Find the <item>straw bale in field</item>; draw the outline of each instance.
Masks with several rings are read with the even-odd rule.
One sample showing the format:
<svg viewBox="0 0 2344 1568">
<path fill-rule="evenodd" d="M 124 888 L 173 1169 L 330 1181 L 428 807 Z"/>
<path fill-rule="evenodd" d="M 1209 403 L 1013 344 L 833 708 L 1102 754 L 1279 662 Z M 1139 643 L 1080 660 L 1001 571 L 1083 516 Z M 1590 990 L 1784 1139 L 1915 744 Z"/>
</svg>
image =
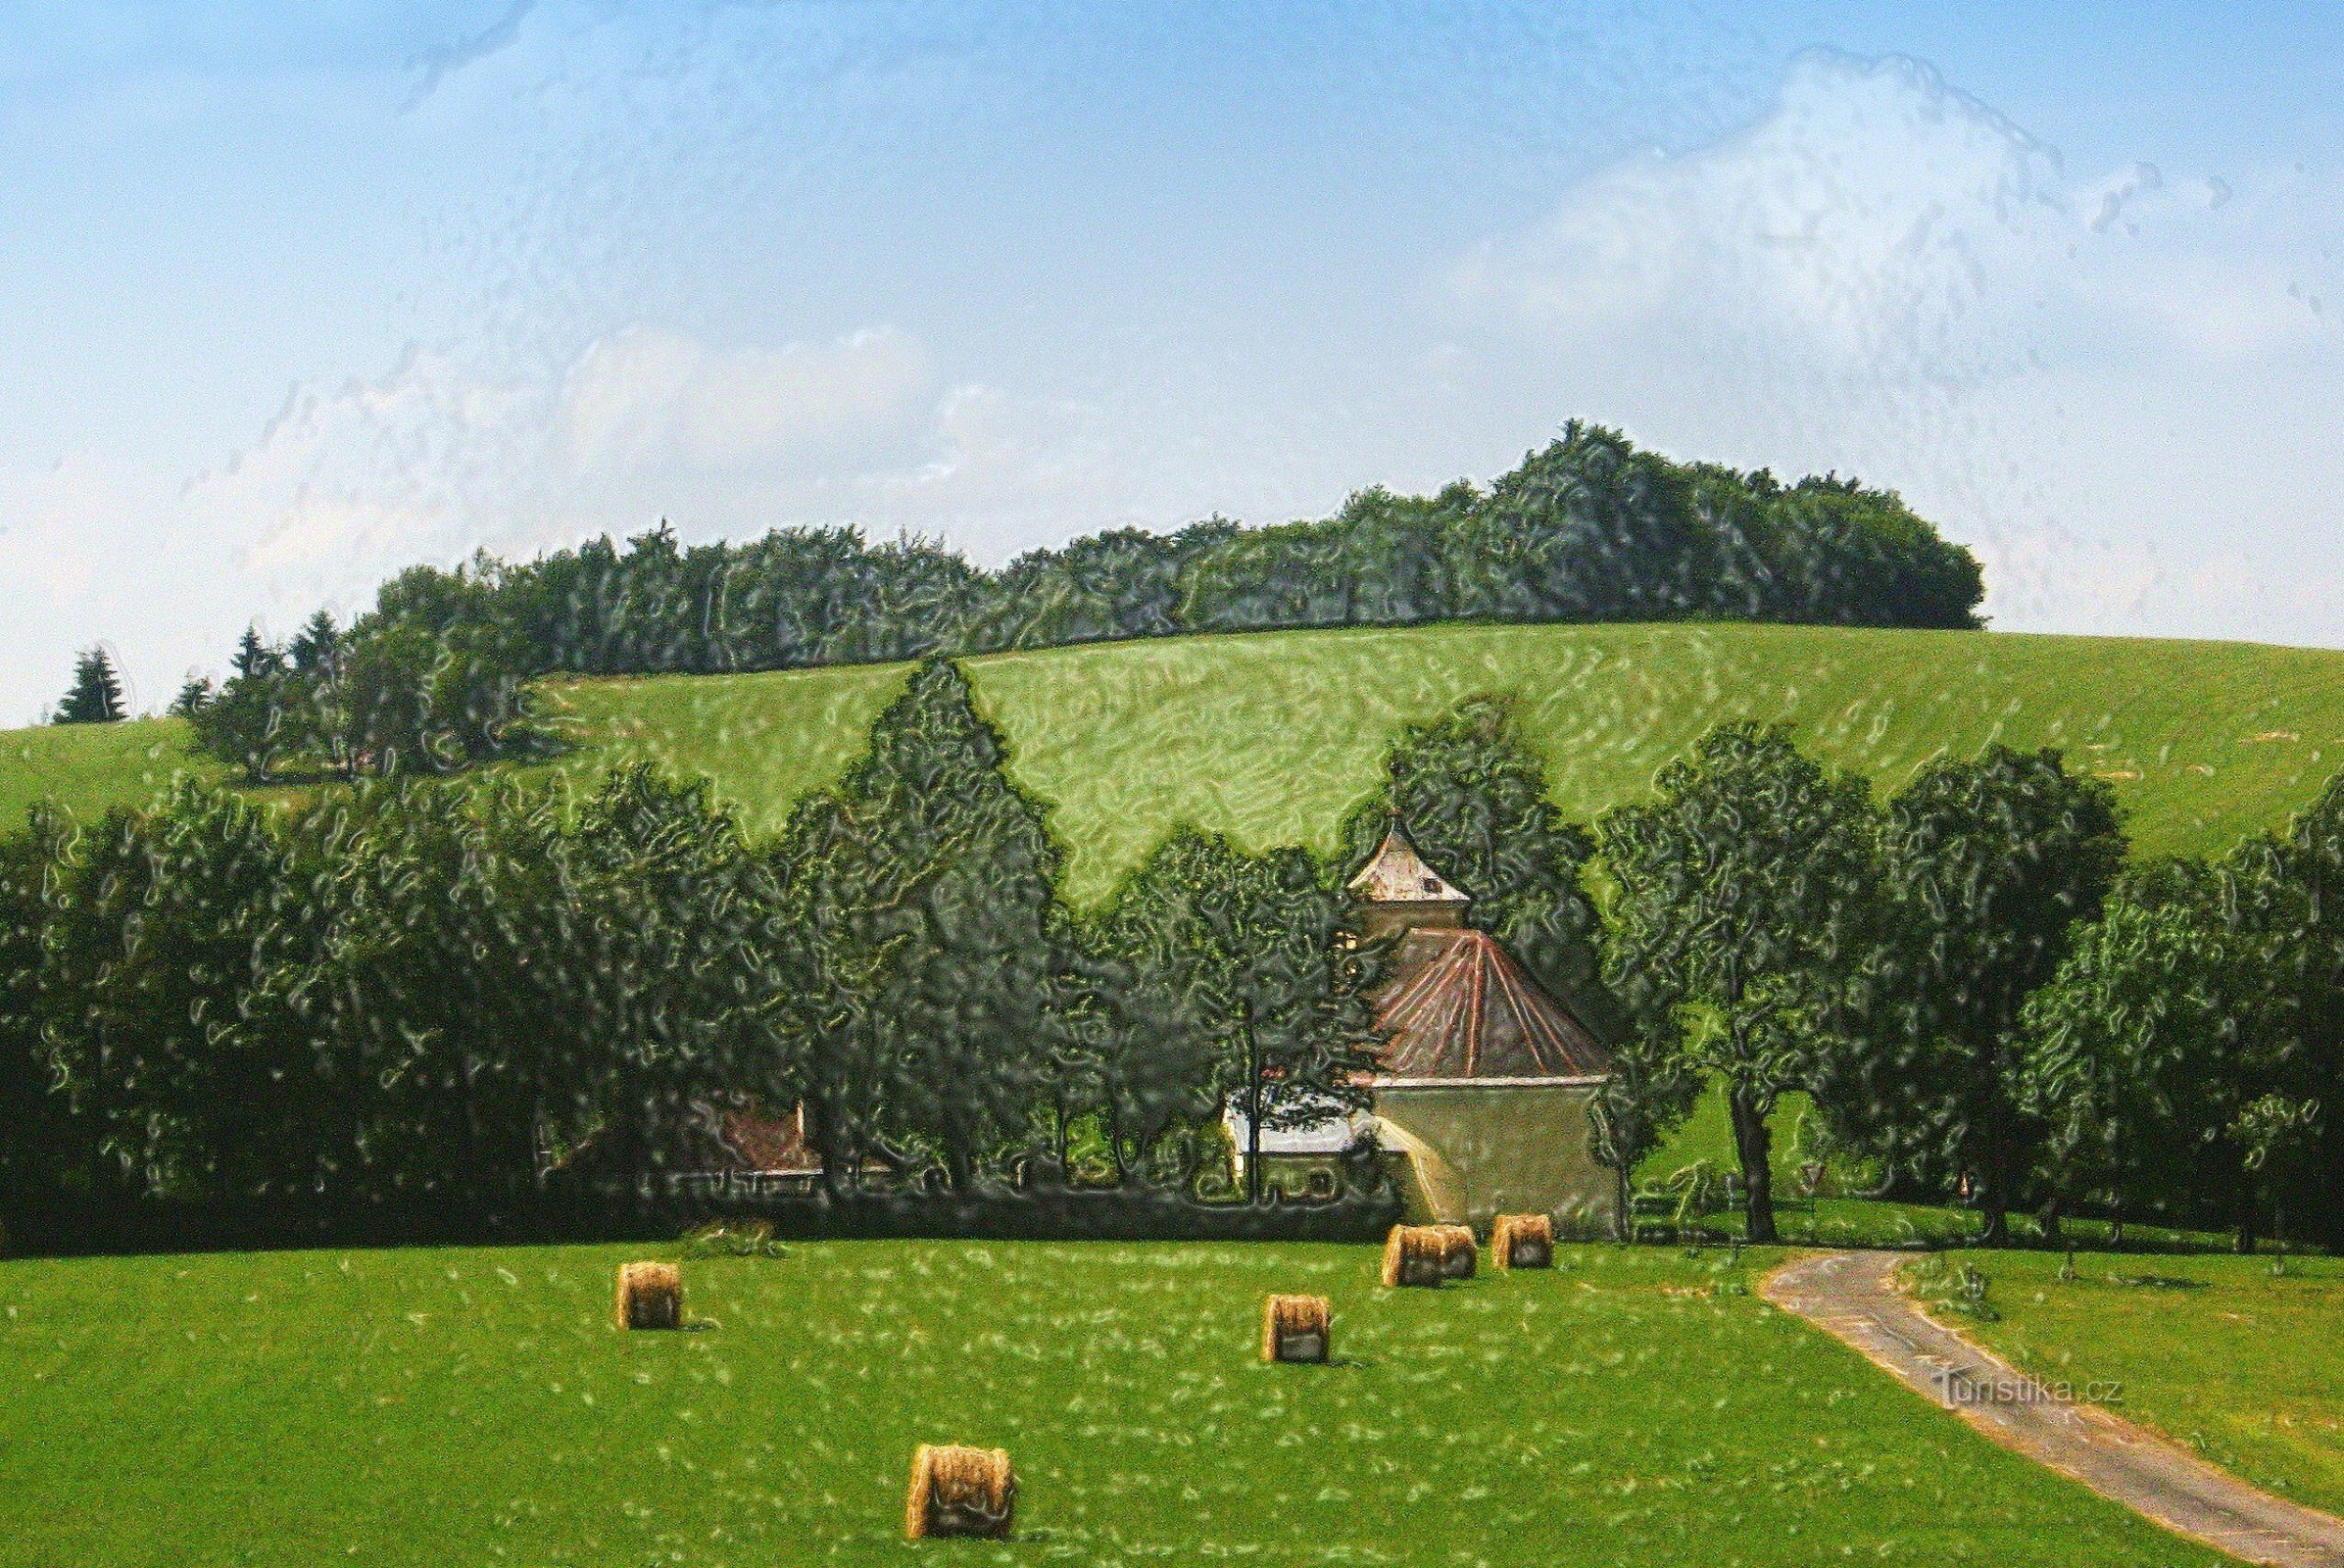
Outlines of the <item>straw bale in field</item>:
<svg viewBox="0 0 2344 1568">
<path fill-rule="evenodd" d="M 674 1264 L 639 1260 L 620 1265 L 616 1275 L 615 1319 L 619 1329 L 679 1329 L 683 1321 L 683 1291 L 679 1269 Z"/>
<path fill-rule="evenodd" d="M 1503 1270 L 1547 1268 L 1552 1265 L 1554 1248 L 1553 1229 L 1550 1216 L 1539 1213 L 1523 1215 L 1498 1215 L 1493 1222 L 1490 1247 L 1492 1266 Z"/>
<path fill-rule="evenodd" d="M 1006 1539 L 1010 1534 L 1017 1485 L 1006 1450 L 954 1446 L 921 1445 L 914 1454 L 906 1509 L 906 1540 L 952 1536 Z"/>
<path fill-rule="evenodd" d="M 1383 1263 L 1382 1280 L 1387 1287 L 1438 1287 L 1443 1279 L 1444 1243 L 1437 1227 L 1394 1226 L 1388 1237 Z"/>
<path fill-rule="evenodd" d="M 1294 1295 L 1271 1295 L 1265 1303 L 1262 1342 L 1262 1358 L 1267 1362 L 1326 1362 L 1331 1347 L 1331 1305 L 1325 1298 Z"/>
<path fill-rule="evenodd" d="M 1473 1231 L 1466 1225 L 1439 1225 L 1432 1228 L 1440 1238 L 1441 1249 L 1441 1270 L 1446 1279 L 1470 1279 L 1475 1275 L 1478 1261 L 1478 1249 Z"/>
</svg>

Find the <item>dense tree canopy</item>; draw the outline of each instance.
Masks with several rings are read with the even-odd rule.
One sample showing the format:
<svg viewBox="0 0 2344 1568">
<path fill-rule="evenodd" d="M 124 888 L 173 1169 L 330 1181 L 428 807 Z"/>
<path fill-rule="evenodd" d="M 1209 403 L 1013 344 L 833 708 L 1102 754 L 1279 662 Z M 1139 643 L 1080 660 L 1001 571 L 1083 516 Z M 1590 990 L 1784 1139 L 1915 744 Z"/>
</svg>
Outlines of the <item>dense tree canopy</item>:
<svg viewBox="0 0 2344 1568">
<path fill-rule="evenodd" d="M 2335 784 L 2286 831 L 2217 859 L 2119 867 L 2124 846 L 2106 791 L 2043 751 L 1932 761 L 1881 808 L 1860 782 L 1828 774 L 1779 726 L 1725 724 L 1588 835 L 1560 817 L 1507 704 L 1480 697 L 1403 732 L 1336 862 L 1181 828 L 1090 911 L 1060 902 L 1062 852 L 957 666 L 929 659 L 873 725 L 867 752 L 768 844 L 748 845 L 706 788 L 625 767 L 585 793 L 519 775 L 367 778 L 285 809 L 195 785 L 82 825 L 45 811 L 0 842 L 0 1202 L 310 1196 L 353 1203 L 485 1202 L 561 1184 L 644 1186 L 708 1164 L 731 1111 L 800 1106 L 826 1183 L 981 1192 L 1057 1183 L 1204 1192 L 1226 1159 L 1225 1108 L 1257 1133 L 1368 1104 L 1385 943 L 1364 939 L 1342 881 L 1396 809 L 1432 865 L 1476 895 L 1479 919 L 1590 1016 L 1615 1000 L 1614 1070 L 1593 1103 L 1593 1151 L 1622 1186 L 1710 1080 L 1727 1091 L 1750 1237 L 1773 1235 L 1769 1118 L 1781 1094 L 1808 1091 L 1838 1146 L 1882 1160 L 1909 1194 L 1935 1197 L 1977 1172 L 1986 1209 L 2044 1204 L 2344 1241 L 2337 1105 L 2344 1103 L 2344 785 Z M 262 710 L 256 745 L 291 728 L 351 736 L 366 630 L 317 618 L 281 650 L 248 638 L 237 678 L 301 675 L 306 702 Z M 444 614 L 446 582 L 418 577 L 400 591 Z M 235 680 L 199 711 L 234 710 Z"/>
<path fill-rule="evenodd" d="M 2009 1205 L 2026 1162 L 2027 1127 L 2014 1105 L 2020 1008 L 2065 959 L 2074 928 L 2096 917 L 2126 852 L 2111 789 L 2100 780 L 2075 777 L 2053 749 L 2024 754 L 1996 744 L 1972 760 L 1938 758 L 1888 802 L 1880 826 L 1880 966 L 1864 1000 L 1874 1024 L 1818 1065 L 1822 1102 L 1846 1135 L 1907 1161 L 1974 1173 L 1990 1241 L 2005 1238 Z"/>
<path fill-rule="evenodd" d="M 2170 861 L 2131 879 L 2098 921 L 2080 931 L 2073 955 L 2026 1004 L 2026 1052 L 2018 1074 L 2026 1106 L 2045 1121 L 2047 1174 L 2062 1190 L 2101 1195 L 2121 1212 L 2150 1198 L 2191 1194 L 2209 1210 L 2230 1215 L 2243 1250 L 2251 1246 L 2262 1210 L 2266 1176 L 2281 1177 L 2318 1129 L 2317 1065 L 2300 1033 L 2304 989 L 2301 901 L 2263 845 L 2251 843 L 2222 862 Z"/>
<path fill-rule="evenodd" d="M 1652 803 L 1616 808 L 1598 823 L 1602 854 L 1617 886 L 1607 960 L 1610 977 L 1653 1053 L 1674 1052 L 1725 1083 L 1744 1190 L 1750 1240 L 1774 1241 L 1769 1120 L 1780 1094 L 1807 1087 L 1868 951 L 1865 934 L 1877 903 L 1871 800 L 1862 780 L 1831 776 L 1795 749 L 1785 727 L 1734 722 L 1710 732 L 1691 757 L 1662 770 Z"/>
<path fill-rule="evenodd" d="M 1521 621 L 1724 618 L 1868 625 L 1974 627 L 1983 588 L 1977 562 L 1889 494 L 1830 475 L 1785 487 L 1769 474 L 1676 464 L 1609 429 L 1576 422 L 1486 491 L 1462 479 L 1428 497 L 1363 489 L 1329 517 L 1248 528 L 1216 517 L 1164 536 L 1125 527 L 1022 555 L 997 571 L 983 571 L 935 541 L 908 537 L 872 545 L 854 527 L 782 528 L 748 543 L 684 546 L 664 523 L 620 545 L 605 537 L 520 564 L 482 556 L 454 572 L 419 566 L 400 574 L 346 632 L 319 618 L 281 650 L 249 633 L 222 691 L 182 694 L 205 747 L 258 778 L 278 767 L 440 772 L 530 743 L 523 684 L 539 674 L 712 673 L 890 661 L 1189 633 L 1482 619 Z"/>
</svg>

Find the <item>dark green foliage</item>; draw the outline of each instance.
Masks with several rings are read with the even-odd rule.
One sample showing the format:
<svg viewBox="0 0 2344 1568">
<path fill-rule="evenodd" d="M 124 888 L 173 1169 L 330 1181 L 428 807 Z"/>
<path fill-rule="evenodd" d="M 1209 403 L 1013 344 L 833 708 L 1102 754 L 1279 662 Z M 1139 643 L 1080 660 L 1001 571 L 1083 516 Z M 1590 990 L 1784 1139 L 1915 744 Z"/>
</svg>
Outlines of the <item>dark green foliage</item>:
<svg viewBox="0 0 2344 1568">
<path fill-rule="evenodd" d="M 761 1095 L 794 1094 L 806 1106 L 808 1135 L 833 1188 L 855 1184 L 874 1165 L 900 1180 L 932 1169 L 958 1192 L 1013 1172 L 1071 1180 L 1077 1144 L 1099 1152 L 1108 1181 L 1190 1185 L 1208 1130 L 1229 1095 L 1261 1090 L 1271 1118 L 1305 1119 L 1361 1100 L 1353 1076 L 1366 1065 L 1371 956 L 1341 942 L 1343 904 L 1298 850 L 1249 858 L 1219 839 L 1179 833 L 1136 871 L 1102 914 L 1078 925 L 1055 901 L 1059 859 L 1039 807 L 1007 778 L 1001 737 L 974 708 L 964 675 L 948 662 L 930 661 L 873 727 L 871 751 L 835 789 L 804 801 L 769 858 L 783 908 L 774 949 L 781 981 L 772 1018 L 789 1069 Z"/>
<path fill-rule="evenodd" d="M 190 699 L 187 711 L 203 749 L 243 768 L 247 782 L 261 783 L 288 764 L 349 776 L 451 772 L 476 762 L 532 749 L 540 739 L 530 725 L 525 659 L 512 631 L 493 614 L 494 593 L 488 574 L 447 574 L 418 566 L 384 587 L 378 609 L 344 631 L 320 611 L 285 648 L 272 647 L 249 628 L 234 659 L 232 676 L 219 692 Z"/>
<path fill-rule="evenodd" d="M 214 684 L 208 677 L 198 674 L 191 674 L 176 693 L 168 710 L 171 716 L 192 719 L 213 701 L 217 694 Z"/>
<path fill-rule="evenodd" d="M 1736 722 L 1704 736 L 1693 757 L 1662 770 L 1654 802 L 1607 812 L 1598 828 L 1603 858 L 1618 885 L 1606 960 L 1608 975 L 1654 1056 L 1673 1052 L 1726 1084 L 1746 1197 L 1749 1240 L 1774 1241 L 1768 1118 L 1781 1092 L 1806 1087 L 1821 1044 L 1837 1024 L 1866 958 L 1865 928 L 1877 906 L 1872 805 L 1862 780 L 1831 776 L 1794 748 L 1785 727 Z"/>
<path fill-rule="evenodd" d="M 2264 846 L 2251 845 L 2222 863 L 2172 861 L 2127 884 L 2054 977 L 2027 1005 L 2027 1047 L 2022 1076 L 2027 1105 L 2047 1121 L 2046 1162 L 2054 1179 L 2130 1209 L 2151 1197 L 2188 1201 L 2232 1216 L 2243 1251 L 2257 1234 L 2265 1168 L 2277 1152 L 2280 1176 L 2316 1128 L 2318 1102 L 2308 1095 L 2299 1031 L 2303 987 L 2300 908 Z"/>
<path fill-rule="evenodd" d="M 1512 699 L 1472 697 L 1434 721 L 1406 726 L 1389 753 L 1385 788 L 1350 811 L 1342 829 L 1345 862 L 1352 868 L 1366 861 L 1395 816 L 1426 862 L 1474 899 L 1470 923 L 1496 936 L 1589 1025 L 1607 1039 L 1622 1032 L 1616 1004 L 1602 984 L 1596 949 L 1600 919 L 1581 880 L 1594 848 L 1590 833 L 1566 819 L 1548 798 L 1544 765 L 1522 733 Z"/>
<path fill-rule="evenodd" d="M 1880 957 L 1853 1039 L 1819 1064 L 1818 1101 L 1845 1140 L 1921 1170 L 1973 1172 L 1990 1245 L 2007 1239 L 2007 1215 L 2027 1167 L 2028 1130 L 2014 1103 L 2020 1009 L 2066 958 L 2074 927 L 2096 918 L 2126 853 L 2112 791 L 2104 782 L 2071 774 L 2057 750 L 2020 753 L 1995 745 L 1971 761 L 1937 759 L 1887 804 L 1880 832 L 1884 896 L 1877 930 Z"/>
<path fill-rule="evenodd" d="M 110 812 L 84 834 L 53 843 L 39 1009 L 46 1060 L 83 1138 L 83 1179 L 89 1191 L 200 1195 L 299 1189 L 309 1182 L 302 1088 L 311 1074 L 304 1043 L 270 993 L 272 975 L 297 957 L 304 922 L 287 917 L 296 887 L 285 848 L 258 808 L 228 794 L 183 784 L 153 813 Z"/>
<path fill-rule="evenodd" d="M 1184 577 L 1192 561 L 1239 533 L 1235 525 L 1215 519 L 1165 538 L 1128 527 L 1078 539 L 1059 549 L 1033 551 L 1014 559 L 993 579 L 962 638 L 970 650 L 1048 647 L 1097 641 L 1176 635 L 1191 627 L 1182 611 Z"/>
<path fill-rule="evenodd" d="M 1149 857 L 1121 888 L 1101 923 L 1099 948 L 1132 989 L 1119 995 L 1106 987 L 1106 1006 L 1123 1031 L 1102 1062 L 1101 1087 L 1122 1086 L 1125 1101 L 1102 1100 L 1102 1113 L 1117 1127 L 1168 1131 L 1181 1116 L 1232 1102 L 1245 1118 L 1247 1199 L 1260 1199 L 1259 1133 L 1265 1129 L 1301 1126 L 1368 1103 L 1361 1077 L 1373 1068 L 1371 993 L 1379 975 L 1381 954 L 1344 939 L 1350 908 L 1307 854 L 1292 848 L 1249 857 L 1219 836 L 1183 828 Z M 1129 1058 L 1145 1045 L 1146 1009 L 1166 993 L 1182 999 L 1165 1042 L 1182 1057 L 1208 1070 L 1180 1100 L 1165 1082 L 1139 1083 Z"/>
<path fill-rule="evenodd" d="M 438 1192 L 495 1196 L 544 1181 L 558 1165 L 642 1177 L 687 1151 L 712 1098 L 729 1093 L 778 1049 L 765 1023 L 775 899 L 761 868 L 704 796 L 635 769 L 618 773 L 569 820 L 561 799 L 541 789 L 379 782 L 281 825 L 235 796 L 185 785 L 151 812 L 116 812 L 77 836 L 48 821 L 0 848 L 0 1092 L 13 1106 L 5 1152 L 12 1190 L 205 1198 L 312 1193 L 351 1200 Z"/>
<path fill-rule="evenodd" d="M 265 782 L 278 758 L 293 744 L 286 666 L 282 651 L 265 644 L 256 628 L 247 627 L 232 662 L 233 672 L 221 690 L 189 714 L 199 745 L 216 757 L 242 768 L 247 783 Z"/>
<path fill-rule="evenodd" d="M 2299 933 L 2297 1024 L 2301 1054 L 2292 1073 L 2298 1097 L 2317 1097 L 2322 1109 L 2298 1159 L 2273 1172 L 2275 1192 L 2288 1214 L 2316 1223 L 2318 1236 L 2331 1247 L 2344 1247 L 2344 1205 L 2336 1197 L 2344 1188 L 2344 774 L 2330 780 L 2317 801 L 2297 816 L 2287 835 L 2272 848 L 2271 876 L 2293 901 L 2289 908 Z"/>
<path fill-rule="evenodd" d="M 444 771 L 527 742 L 522 683 L 543 673 L 715 673 L 879 662 L 1203 632 L 1485 619 L 1517 621 L 1730 618 L 1871 625 L 1973 626 L 1982 588 L 1976 561 L 1888 495 L 1829 476 L 1784 489 L 1769 475 L 1677 465 L 1610 430 L 1576 422 L 1485 493 L 1462 479 L 1427 498 L 1364 489 L 1332 516 L 1249 529 L 1215 517 L 1166 537 L 1124 527 L 980 570 L 935 541 L 906 537 L 873 546 L 855 528 L 779 529 L 748 544 L 682 546 L 664 523 L 620 545 L 606 537 L 518 565 L 482 556 L 456 572 L 415 566 L 385 586 L 373 611 L 343 632 L 320 616 L 285 651 L 267 650 L 252 633 L 200 742 L 257 779 L 287 758 L 341 771 Z"/>
<path fill-rule="evenodd" d="M 959 1192 L 1019 1144 L 1059 1033 L 1067 955 L 1054 894 L 1059 858 L 1038 806 L 1007 778 L 1001 737 L 974 709 L 965 676 L 949 662 L 931 661 L 916 671 L 906 690 L 873 724 L 871 753 L 840 782 L 833 805 L 812 808 L 844 816 L 831 840 L 833 870 L 855 893 L 841 905 L 851 951 L 865 956 L 868 1028 L 884 1072 L 886 1112 L 868 1134 L 890 1162 L 900 1169 L 932 1161 Z"/>
<path fill-rule="evenodd" d="M 1618 432 L 1571 421 L 1562 436 L 1500 479 L 1455 534 L 1449 568 L 1459 609 L 1471 617 L 1508 620 L 1639 620 L 1675 618 L 1714 609 L 1712 565 L 1685 471 L 1657 455 L 1638 451 Z"/>
<path fill-rule="evenodd" d="M 93 647 L 77 656 L 72 685 L 54 713 L 54 723 L 74 724 L 118 722 L 126 716 L 122 688 L 110 657 L 103 647 Z"/>
<path fill-rule="evenodd" d="M 76 1129 L 64 1097 L 52 1095 L 54 1076 L 42 1033 L 42 994 L 47 985 L 48 942 L 68 823 L 56 814 L 35 812 L 24 831 L 0 840 L 0 1200 L 53 1193 L 65 1186 L 69 1172 L 85 1176 L 92 1159 L 77 1152 Z"/>
</svg>

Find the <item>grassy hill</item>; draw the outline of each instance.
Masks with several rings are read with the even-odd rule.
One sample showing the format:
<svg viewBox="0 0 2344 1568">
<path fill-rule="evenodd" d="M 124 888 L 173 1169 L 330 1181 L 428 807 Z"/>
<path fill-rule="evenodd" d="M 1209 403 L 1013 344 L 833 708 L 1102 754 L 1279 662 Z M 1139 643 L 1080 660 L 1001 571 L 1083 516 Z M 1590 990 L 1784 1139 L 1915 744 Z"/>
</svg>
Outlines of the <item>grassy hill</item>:
<svg viewBox="0 0 2344 1568">
<path fill-rule="evenodd" d="M 1381 756 L 1395 729 L 1478 691 L 1518 693 L 1564 809 L 1582 819 L 1647 790 L 1656 769 L 1720 720 L 1741 716 L 1790 720 L 1813 751 L 1893 787 L 1939 751 L 1968 755 L 1990 742 L 2057 746 L 2114 784 L 2143 851 L 2218 851 L 2250 830 L 2281 825 L 2344 760 L 2344 652 L 2227 643 L 1738 625 L 1456 626 L 1179 639 L 999 656 L 971 662 L 979 697 L 1010 739 L 1020 779 L 1053 806 L 1075 901 L 1095 900 L 1175 821 L 1189 819 L 1256 847 L 1294 841 L 1329 851 L 1343 810 L 1374 788 Z M 860 748 L 869 719 L 900 686 L 900 665 L 720 676 L 560 682 L 550 703 L 577 750 L 558 765 L 581 776 L 636 755 L 712 778 L 754 833 L 774 831 L 800 794 L 832 780 Z M 0 820 L 17 820 L 31 798 L 53 792 L 80 810 L 145 796 L 187 761 L 181 725 L 158 722 L 0 734 Z"/>
<path fill-rule="evenodd" d="M 189 728 L 183 720 L 163 717 L 105 724 L 37 727 L 0 731 L 0 833 L 20 828 L 29 808 L 43 799 L 60 802 L 86 819 L 115 805 L 143 806 L 178 774 L 189 771 L 210 778 L 222 777 L 229 770 L 208 759 L 189 755 Z"/>
<path fill-rule="evenodd" d="M 1564 809 L 1581 819 L 1646 791 L 1656 770 L 1718 721 L 1740 716 L 1788 719 L 1815 752 L 1893 787 L 1938 751 L 1969 755 L 1988 743 L 2053 744 L 2114 783 L 2144 850 L 2219 850 L 2252 829 L 2279 826 L 2344 760 L 2344 653 L 2216 643 L 1742 626 L 1459 626 L 1190 639 L 1001 656 L 973 662 L 978 695 L 1011 741 L 1019 777 L 1053 806 L 1077 902 L 1099 896 L 1175 821 L 1186 818 L 1258 846 L 1294 841 L 1330 851 L 1342 813 L 1371 790 L 1392 733 L 1475 692 L 1518 692 Z M 866 723 L 903 678 L 897 669 L 858 669 L 580 683 L 557 694 L 582 749 L 567 765 L 597 767 L 615 755 L 644 755 L 713 778 L 757 830 L 777 827 L 797 795 L 831 779 L 859 749 Z"/>
</svg>

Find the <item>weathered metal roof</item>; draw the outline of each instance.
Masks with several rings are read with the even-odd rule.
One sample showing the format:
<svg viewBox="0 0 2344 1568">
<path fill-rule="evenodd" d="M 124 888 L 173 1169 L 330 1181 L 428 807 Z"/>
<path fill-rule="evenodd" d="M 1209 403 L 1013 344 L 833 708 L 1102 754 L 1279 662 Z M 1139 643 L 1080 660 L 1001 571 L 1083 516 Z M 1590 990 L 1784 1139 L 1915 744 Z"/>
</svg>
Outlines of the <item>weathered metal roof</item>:
<svg viewBox="0 0 2344 1568">
<path fill-rule="evenodd" d="M 1595 1036 L 1488 933 L 1468 928 L 1409 931 L 1394 950 L 1392 977 L 1381 995 L 1376 1024 L 1387 1036 L 1379 1070 L 1384 1078 L 1476 1080 L 1589 1077 L 1609 1074 L 1611 1058 Z"/>
<path fill-rule="evenodd" d="M 1433 871 L 1410 843 L 1397 823 L 1392 824 L 1378 850 L 1346 886 L 1370 903 L 1470 904 L 1470 897 Z"/>
</svg>

